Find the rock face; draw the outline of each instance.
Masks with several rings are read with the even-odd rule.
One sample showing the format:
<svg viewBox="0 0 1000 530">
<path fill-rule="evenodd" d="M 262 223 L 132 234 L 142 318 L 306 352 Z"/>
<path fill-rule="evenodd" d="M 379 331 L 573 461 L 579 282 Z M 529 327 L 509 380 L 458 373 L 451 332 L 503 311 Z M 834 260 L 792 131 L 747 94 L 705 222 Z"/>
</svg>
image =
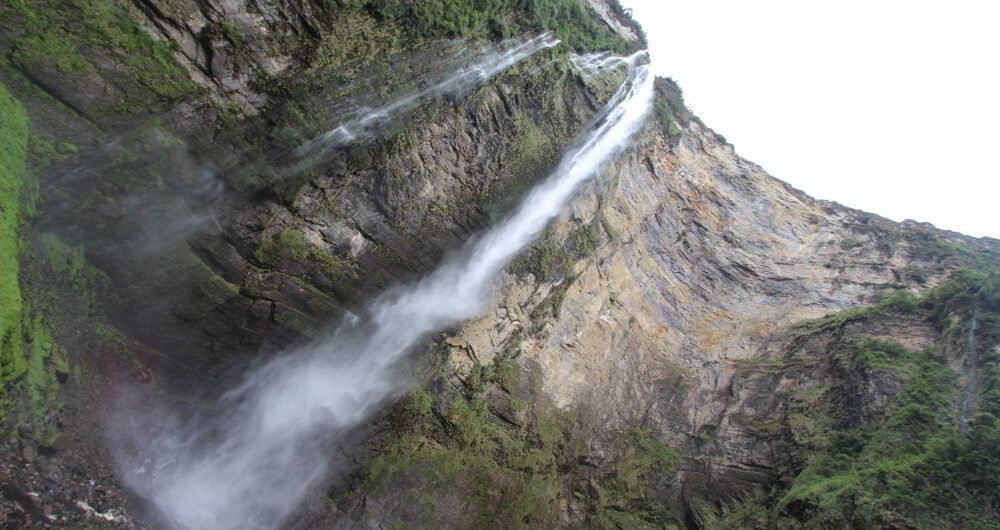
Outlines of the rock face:
<svg viewBox="0 0 1000 530">
<path fill-rule="evenodd" d="M 859 369 L 843 355 L 865 339 L 894 340 L 911 350 L 946 349 L 951 364 L 970 374 L 972 351 L 953 350 L 927 317 L 904 313 L 853 317 L 841 323 L 812 327 L 797 324 L 850 308 L 869 306 L 890 292 L 913 293 L 941 283 L 959 265 L 952 246 L 996 253 L 995 241 L 973 239 L 911 222 L 900 224 L 812 198 L 765 174 L 759 167 L 737 156 L 730 145 L 693 118 L 674 136 L 652 125 L 638 145 L 579 197 L 526 259 L 535 266 L 515 263 L 493 308 L 446 340 L 452 381 L 508 422 L 519 423 L 549 407 L 572 415 L 576 423 L 569 441 L 576 452 L 560 468 L 569 475 L 557 497 L 565 506 L 563 525 L 603 526 L 601 496 L 592 485 L 621 473 L 621 435 L 637 424 L 653 431 L 683 456 L 678 469 L 649 495 L 673 509 L 675 521 L 704 522 L 691 506 L 699 502 L 732 499 L 793 478 L 821 442 L 809 438 L 829 434 L 829 428 L 794 423 L 823 421 L 856 427 L 874 423 L 883 416 L 906 381 L 897 373 Z M 467 382 L 485 366 L 507 395 L 532 403 L 519 420 L 490 388 L 480 390 Z M 375 506 L 362 516 L 391 524 L 411 524 L 415 516 L 380 510 L 386 492 L 375 489 Z M 506 362 L 531 383 L 530 388 L 507 388 L 497 374 Z M 447 492 L 406 475 L 406 488 L 424 488 L 448 507 Z M 561 256 L 566 270 L 552 274 L 543 265 L 547 256 Z"/>
<path fill-rule="evenodd" d="M 118 76 L 139 75 L 102 62 L 105 54 L 129 51 L 83 48 L 86 77 L 34 55 L 30 39 L 13 33 L 12 83 L 25 84 L 24 93 L 40 88 L 65 104 L 60 120 L 40 119 L 35 128 L 41 133 L 83 144 L 84 149 L 41 174 L 52 193 L 43 196 L 45 215 L 38 223 L 73 245 L 85 243 L 88 256 L 118 287 L 104 298 L 112 322 L 163 355 L 155 355 L 158 373 L 189 381 L 223 369 L 235 356 L 256 352 L 263 342 L 278 347 L 315 331 L 317 325 L 365 295 L 428 269 L 443 252 L 483 226 L 552 163 L 610 95 L 604 86 L 588 89 L 568 67 L 565 47 L 529 58 L 487 85 L 472 84 L 466 89 L 398 116 L 374 141 L 332 151 L 323 165 L 288 175 L 285 158 L 290 150 L 338 125 L 340 107 L 388 104 L 459 67 L 469 69 L 479 57 L 454 58 L 479 45 L 420 38 L 403 47 L 403 31 L 381 19 L 390 16 L 376 8 L 320 7 L 306 1 L 277 5 L 150 2 L 111 11 L 111 22 L 146 31 L 140 43 L 175 59 L 159 74 L 185 89 L 165 96 L 115 81 Z M 152 121 L 120 102 L 146 98 L 165 109 Z M 12 21 L 52 7 L 37 1 L 9 14 Z M 110 134 L 66 134 L 66 121 L 84 131 L 94 121 Z M 366 47 L 346 53 L 342 39 L 369 39 Z M 52 103 L 35 94 L 32 104 L 49 109 Z M 111 89 L 90 88 L 89 81 Z"/>
<path fill-rule="evenodd" d="M 91 16 L 88 3 L 24 0 L 0 11 L 5 49 L 2 79 L 29 112 L 33 131 L 29 160 L 39 181 L 38 214 L 22 227 L 22 291 L 51 332 L 39 362 L 59 383 L 40 410 L 36 383 L 3 380 L 14 401 L 0 474 L 3 513 L 9 523 L 139 525 L 143 507 L 128 505 L 112 477 L 100 433 L 109 403 L 126 387 L 192 400 L 251 359 L 303 341 L 371 295 L 430 270 L 445 253 L 510 209 L 594 120 L 620 79 L 620 71 L 586 78 L 571 67 L 567 49 L 628 51 L 642 46 L 642 34 L 615 1 L 528 2 L 484 12 L 457 3 L 447 15 L 426 16 L 437 2 L 101 1 Z M 899 223 L 809 197 L 766 174 L 688 112 L 673 81 L 660 79 L 653 116 L 632 148 L 598 174 L 537 243 L 509 267 L 489 309 L 482 317 L 436 338 L 415 364 L 424 384 L 373 422 L 350 473 L 303 510 L 291 527 L 725 527 L 837 525 L 928 527 L 943 521 L 960 526 L 996 512 L 996 505 L 936 520 L 898 499 L 868 499 L 865 480 L 902 481 L 899 470 L 859 481 L 858 493 L 811 497 L 824 486 L 810 472 L 857 432 L 869 432 L 850 458 L 881 458 L 869 441 L 898 431 L 898 412 L 930 368 L 957 374 L 928 388 L 943 395 L 921 434 L 929 439 L 954 426 L 956 448 L 988 429 L 996 362 L 996 240 L 966 237 L 914 222 Z M 428 98 L 366 140 L 335 147 L 308 169 L 288 171 L 290 152 L 363 106 L 377 106 L 422 87 L 486 40 L 542 29 L 554 29 L 564 41 L 458 93 Z M 997 488 L 961 483 L 976 495 Z M 932 448 L 912 451 L 933 463 Z M 73 369 L 54 366 L 65 356 Z"/>
</svg>

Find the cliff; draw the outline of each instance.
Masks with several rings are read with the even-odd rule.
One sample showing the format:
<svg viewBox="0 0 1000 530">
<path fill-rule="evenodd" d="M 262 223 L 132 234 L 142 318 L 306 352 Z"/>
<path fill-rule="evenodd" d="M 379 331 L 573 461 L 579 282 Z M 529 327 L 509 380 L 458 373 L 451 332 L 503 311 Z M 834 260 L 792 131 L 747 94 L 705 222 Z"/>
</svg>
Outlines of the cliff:
<svg viewBox="0 0 1000 530">
<path fill-rule="evenodd" d="M 642 33 L 616 2 L 563 0 L 493 2 L 85 0 L 16 0 L 0 9 L 3 44 L 0 141 L 3 247 L 3 442 L 0 509 L 9 525 L 163 525 L 149 505 L 127 496 L 114 456 L 139 451 L 111 433 L 122 422 L 142 425 L 145 418 L 121 417 L 124 401 L 164 401 L 181 410 L 196 410 L 260 358 L 306 342 L 377 293 L 423 276 L 465 240 L 504 216 L 593 124 L 623 77 L 619 68 L 592 75 L 573 64 L 573 53 L 641 49 Z M 600 171 L 535 244 L 510 265 L 483 316 L 432 338 L 407 367 L 416 386 L 330 454 L 346 462 L 324 490 L 315 492 L 286 525 L 299 528 L 642 527 L 989 527 L 997 518 L 997 244 L 913 222 L 899 223 L 806 196 L 747 161 L 687 110 L 676 83 L 660 78 L 652 114 L 632 147 Z M 455 76 L 498 57 L 518 58 L 469 83 Z M 335 143 L 331 131 L 374 115 L 351 141 Z M 533 44 L 528 39 L 548 29 L 561 45 Z"/>
</svg>

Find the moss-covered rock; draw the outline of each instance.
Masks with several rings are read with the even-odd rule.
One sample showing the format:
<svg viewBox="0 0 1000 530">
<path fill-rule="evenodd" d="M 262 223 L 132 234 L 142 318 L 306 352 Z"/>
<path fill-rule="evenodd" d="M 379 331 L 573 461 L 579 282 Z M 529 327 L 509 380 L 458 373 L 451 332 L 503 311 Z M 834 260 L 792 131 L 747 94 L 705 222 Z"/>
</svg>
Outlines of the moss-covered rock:
<svg viewBox="0 0 1000 530">
<path fill-rule="evenodd" d="M 699 506 L 705 528 L 731 528 L 735 521 L 753 520 L 753 528 L 819 528 L 854 526 L 932 528 L 989 528 L 997 516 L 997 437 L 997 343 L 996 322 L 1000 308 L 995 265 L 956 273 L 951 280 L 918 297 L 898 292 L 876 306 L 831 315 L 800 327 L 810 334 L 844 334 L 833 342 L 824 369 L 818 362 L 805 370 L 807 384 L 790 393 L 779 415 L 747 421 L 760 439 L 784 439 L 793 447 L 786 474 L 768 495 L 747 495 L 717 507 Z M 941 334 L 935 346 L 916 351 L 890 339 L 850 336 L 881 321 L 891 322 L 900 314 L 937 327 Z M 814 384 L 817 372 L 826 373 L 829 384 Z M 963 373 L 954 371 L 955 357 L 963 358 Z M 788 378 L 787 364 L 773 373 Z M 751 367 L 752 373 L 761 374 L 761 367 Z"/>
<path fill-rule="evenodd" d="M 25 171 L 30 124 L 22 106 L 11 95 L 4 86 L 0 84 L 0 382 L 3 386 L 0 405 L 5 409 L 7 403 L 6 392 L 29 371 L 30 356 L 25 353 L 23 320 L 25 315 L 19 281 L 19 258 L 22 193 L 26 176 Z"/>
</svg>

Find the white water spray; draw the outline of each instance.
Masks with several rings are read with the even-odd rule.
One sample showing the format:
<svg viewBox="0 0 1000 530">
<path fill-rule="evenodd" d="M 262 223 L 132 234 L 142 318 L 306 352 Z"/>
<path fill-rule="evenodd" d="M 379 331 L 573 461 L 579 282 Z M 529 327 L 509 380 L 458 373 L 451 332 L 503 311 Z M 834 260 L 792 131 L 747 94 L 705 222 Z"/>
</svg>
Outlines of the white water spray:
<svg viewBox="0 0 1000 530">
<path fill-rule="evenodd" d="M 277 528 L 330 473 L 331 442 L 370 417 L 383 402 L 403 389 L 404 383 L 393 367 L 429 334 L 455 325 L 482 312 L 490 289 L 503 267 L 541 232 L 583 182 L 620 151 L 642 123 L 653 97 L 653 79 L 641 53 L 619 60 L 628 65 L 629 75 L 607 106 L 606 113 L 578 147 L 567 154 L 550 177 L 534 189 L 511 216 L 474 239 L 439 268 L 415 284 L 383 294 L 367 307 L 367 318 L 344 323 L 326 339 L 275 358 L 254 371 L 221 399 L 217 409 L 225 414 L 162 426 L 152 434 L 137 435 L 135 442 L 147 453 L 121 463 L 128 484 L 158 510 L 167 525 L 181 529 L 238 529 Z"/>
<path fill-rule="evenodd" d="M 329 150 L 355 140 L 371 138 L 376 131 L 390 121 L 390 117 L 413 109 L 429 99 L 447 93 L 462 93 L 482 84 L 505 70 L 540 51 L 556 46 L 560 41 L 549 32 L 525 41 L 512 40 L 505 41 L 496 47 L 485 47 L 480 50 L 474 63 L 451 72 L 427 88 L 413 92 L 387 105 L 377 108 L 356 108 L 355 116 L 309 141 L 296 149 L 294 154 L 299 160 L 286 171 L 292 175 L 319 164 Z"/>
<path fill-rule="evenodd" d="M 573 54 L 570 58 L 572 65 L 580 72 L 584 79 L 589 79 L 607 72 L 612 69 L 622 66 L 627 66 L 628 62 L 626 58 L 613 55 L 606 51 L 580 55 Z"/>
</svg>

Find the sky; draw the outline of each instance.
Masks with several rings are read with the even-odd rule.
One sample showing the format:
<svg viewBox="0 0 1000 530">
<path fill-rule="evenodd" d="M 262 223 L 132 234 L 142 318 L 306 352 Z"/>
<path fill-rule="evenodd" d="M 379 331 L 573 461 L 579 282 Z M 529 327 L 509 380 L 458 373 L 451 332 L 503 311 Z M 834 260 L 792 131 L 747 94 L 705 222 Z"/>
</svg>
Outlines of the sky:
<svg viewBox="0 0 1000 530">
<path fill-rule="evenodd" d="M 646 30 L 653 65 L 658 75 L 670 76 L 682 87 L 687 105 L 710 127 L 734 145 L 737 153 L 814 197 L 834 201 L 898 221 L 913 219 L 978 237 L 1000 237 L 1000 32 L 1000 2 L 963 0 L 942 1 L 842 0 L 836 2 L 705 0 L 622 0 Z"/>
</svg>

